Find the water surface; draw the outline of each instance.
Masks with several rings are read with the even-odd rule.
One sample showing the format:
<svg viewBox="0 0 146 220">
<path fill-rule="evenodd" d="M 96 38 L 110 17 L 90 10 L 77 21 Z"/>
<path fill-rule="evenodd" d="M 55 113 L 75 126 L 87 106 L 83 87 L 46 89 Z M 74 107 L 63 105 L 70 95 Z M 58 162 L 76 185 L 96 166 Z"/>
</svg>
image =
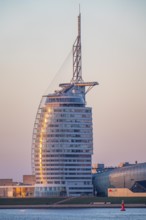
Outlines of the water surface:
<svg viewBox="0 0 146 220">
<path fill-rule="evenodd" d="M 4 209 L 0 210 L 0 220 L 146 220 L 146 210 L 144 207 L 143 209 L 139 208 L 127 208 L 125 212 L 121 212 L 120 209 L 116 208 L 94 208 L 86 209 L 88 208 L 83 208 L 81 209 Z"/>
</svg>

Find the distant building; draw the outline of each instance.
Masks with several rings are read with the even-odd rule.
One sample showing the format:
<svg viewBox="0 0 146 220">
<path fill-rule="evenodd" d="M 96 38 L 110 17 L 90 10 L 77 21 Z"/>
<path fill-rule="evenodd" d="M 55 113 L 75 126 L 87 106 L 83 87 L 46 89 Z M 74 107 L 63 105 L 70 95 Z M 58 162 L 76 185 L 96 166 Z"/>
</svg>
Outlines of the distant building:
<svg viewBox="0 0 146 220">
<path fill-rule="evenodd" d="M 35 175 L 23 175 L 23 184 L 26 185 L 34 185 L 35 183 Z"/>
<path fill-rule="evenodd" d="M 146 193 L 146 163 L 133 164 L 125 163 L 121 166 L 116 168 L 106 168 L 101 171 L 103 172 L 97 172 L 97 173 L 93 175 L 93 181 L 94 191 L 95 195 L 108 195 L 109 191 L 107 190 L 110 190 L 110 194 L 113 193 L 117 192 L 117 194 L 121 195 L 122 191 L 124 193 L 129 193 L 129 191 L 121 190 L 115 190 L 118 189 L 126 188 L 130 190 L 132 191 L 130 192 L 137 193 Z M 126 195 L 132 195 L 132 193 L 128 194 Z"/>
<path fill-rule="evenodd" d="M 12 186 L 13 184 L 13 179 L 0 179 L 0 186 Z"/>
<path fill-rule="evenodd" d="M 134 165 L 129 163 L 129 162 L 122 162 L 118 164 L 118 167 L 123 167 L 131 165 Z"/>
<path fill-rule="evenodd" d="M 98 164 L 93 164 L 92 167 L 92 174 L 94 174 L 103 170 L 104 168 L 104 164 L 102 164 L 96 163 Z"/>
<path fill-rule="evenodd" d="M 14 182 L 13 179 L 0 179 L 0 197 L 32 197 L 34 196 L 34 192 L 35 176 L 33 175 L 24 175 L 23 178 L 23 183 L 21 182 Z"/>
<path fill-rule="evenodd" d="M 33 197 L 34 195 L 34 186 L 17 185 L 11 185 L 13 186 L 0 186 L 0 197 Z"/>
</svg>

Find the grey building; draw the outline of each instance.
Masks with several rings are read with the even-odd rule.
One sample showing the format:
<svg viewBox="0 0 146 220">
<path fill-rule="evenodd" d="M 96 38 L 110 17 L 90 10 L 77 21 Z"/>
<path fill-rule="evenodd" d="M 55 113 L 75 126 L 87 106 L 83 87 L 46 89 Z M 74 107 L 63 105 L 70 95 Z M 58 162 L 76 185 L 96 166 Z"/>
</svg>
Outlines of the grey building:
<svg viewBox="0 0 146 220">
<path fill-rule="evenodd" d="M 107 195 L 108 188 L 127 188 L 134 192 L 146 192 L 146 163 L 141 163 L 137 164 L 131 164 L 133 165 L 127 164 L 126 166 L 115 168 L 107 168 L 100 171 L 93 175 L 93 179 L 94 193 L 97 195 Z"/>
</svg>

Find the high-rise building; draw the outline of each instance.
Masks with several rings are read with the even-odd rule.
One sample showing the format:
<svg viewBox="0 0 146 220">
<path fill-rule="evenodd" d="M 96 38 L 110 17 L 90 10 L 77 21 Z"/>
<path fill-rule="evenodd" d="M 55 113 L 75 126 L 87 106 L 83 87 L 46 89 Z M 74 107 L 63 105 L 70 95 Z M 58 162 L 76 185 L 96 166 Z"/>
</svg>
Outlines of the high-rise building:
<svg viewBox="0 0 146 220">
<path fill-rule="evenodd" d="M 87 107 L 85 97 L 91 88 L 98 84 L 97 82 L 84 82 L 82 78 L 81 53 L 81 14 L 78 15 L 78 35 L 73 47 L 73 76 L 71 82 L 60 84 L 60 90 L 48 95 L 43 96 L 39 106 L 34 125 L 32 147 L 32 163 L 33 173 L 36 177 L 35 196 L 60 195 L 74 196 L 87 195 L 92 195 L 93 191 L 92 182 L 92 176 L 91 172 L 92 168 L 93 139 L 92 116 L 92 111 L 91 107 Z"/>
</svg>

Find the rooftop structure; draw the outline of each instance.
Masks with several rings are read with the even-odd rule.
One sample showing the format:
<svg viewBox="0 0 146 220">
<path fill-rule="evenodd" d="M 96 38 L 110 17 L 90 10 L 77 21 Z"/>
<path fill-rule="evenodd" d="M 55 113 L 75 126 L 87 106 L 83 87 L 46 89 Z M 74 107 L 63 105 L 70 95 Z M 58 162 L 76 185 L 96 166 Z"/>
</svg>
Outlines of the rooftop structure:
<svg viewBox="0 0 146 220">
<path fill-rule="evenodd" d="M 34 185 L 35 183 L 35 175 L 23 175 L 23 184 L 26 185 Z"/>
<path fill-rule="evenodd" d="M 35 196 L 57 195 L 77 196 L 84 195 L 90 195 L 93 193 L 91 169 L 92 169 L 92 161 L 91 157 L 93 152 L 93 142 L 92 119 L 92 111 L 91 107 L 87 107 L 85 96 L 94 86 L 99 84 L 96 82 L 84 82 L 82 76 L 81 42 L 81 14 L 78 15 L 78 34 L 75 42 L 73 45 L 73 76 L 70 82 L 60 84 L 60 90 L 53 93 L 43 96 L 38 109 L 34 126 L 32 145 L 32 165 L 33 173 L 36 177 Z"/>
</svg>

